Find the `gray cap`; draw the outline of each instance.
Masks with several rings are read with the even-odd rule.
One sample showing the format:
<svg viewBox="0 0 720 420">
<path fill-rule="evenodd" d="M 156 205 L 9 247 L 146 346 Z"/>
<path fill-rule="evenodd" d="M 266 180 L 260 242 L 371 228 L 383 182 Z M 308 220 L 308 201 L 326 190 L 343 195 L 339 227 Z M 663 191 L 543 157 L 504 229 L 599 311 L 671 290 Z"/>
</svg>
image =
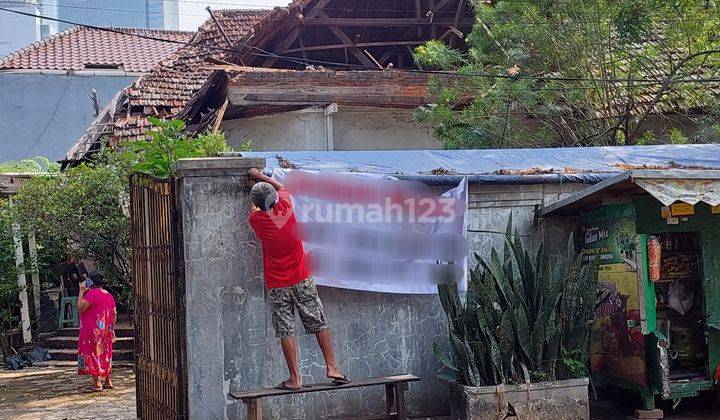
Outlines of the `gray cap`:
<svg viewBox="0 0 720 420">
<path fill-rule="evenodd" d="M 278 200 L 278 196 L 277 192 L 273 186 L 266 182 L 257 182 L 252 188 L 250 192 L 250 198 L 255 206 L 264 211 L 273 207 Z"/>
</svg>

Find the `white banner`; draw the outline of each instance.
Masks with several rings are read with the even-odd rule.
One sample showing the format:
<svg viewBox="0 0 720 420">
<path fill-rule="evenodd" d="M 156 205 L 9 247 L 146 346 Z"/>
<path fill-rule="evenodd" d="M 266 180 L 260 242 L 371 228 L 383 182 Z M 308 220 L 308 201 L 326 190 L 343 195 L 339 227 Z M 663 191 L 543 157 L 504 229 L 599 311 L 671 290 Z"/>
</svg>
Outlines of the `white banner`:
<svg viewBox="0 0 720 420">
<path fill-rule="evenodd" d="M 458 186 L 439 196 L 421 184 L 399 181 L 385 175 L 360 173 L 340 174 L 274 168 L 273 177 L 283 183 L 293 198 L 293 205 L 306 252 L 317 283 L 324 286 L 367 291 L 407 294 L 437 294 L 437 283 L 457 282 L 461 290 L 467 290 L 467 180 L 463 179 Z"/>
<path fill-rule="evenodd" d="M 639 178 L 634 180 L 638 185 L 660 201 L 663 205 L 668 206 L 677 201 L 683 202 L 694 205 L 702 201 L 712 206 L 716 206 L 720 204 L 720 181 L 711 179 L 651 179 Z"/>
</svg>

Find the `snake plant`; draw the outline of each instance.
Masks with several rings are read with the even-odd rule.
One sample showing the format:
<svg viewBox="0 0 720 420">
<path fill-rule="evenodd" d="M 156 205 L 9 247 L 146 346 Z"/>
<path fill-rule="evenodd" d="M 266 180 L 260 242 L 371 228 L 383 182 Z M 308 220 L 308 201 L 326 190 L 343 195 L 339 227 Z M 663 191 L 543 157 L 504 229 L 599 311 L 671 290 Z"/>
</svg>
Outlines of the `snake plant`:
<svg viewBox="0 0 720 420">
<path fill-rule="evenodd" d="M 477 266 L 471 271 L 464 303 L 455 284 L 442 284 L 438 286 L 440 300 L 448 320 L 450 354 L 445 353 L 440 345 L 434 343 L 434 353 L 448 370 L 442 376 L 468 386 L 479 386 L 563 379 L 584 374 L 578 371 L 577 366 L 584 366 L 588 357 L 593 311 L 598 300 L 597 271 L 594 265 L 583 266 L 572 241 L 572 234 L 564 253 L 558 256 L 552 256 L 546 247 L 542 246 L 532 255 L 518 235 L 512 233 L 512 219 L 506 231 L 502 255 L 494 248 L 487 259 L 476 254 Z"/>
</svg>

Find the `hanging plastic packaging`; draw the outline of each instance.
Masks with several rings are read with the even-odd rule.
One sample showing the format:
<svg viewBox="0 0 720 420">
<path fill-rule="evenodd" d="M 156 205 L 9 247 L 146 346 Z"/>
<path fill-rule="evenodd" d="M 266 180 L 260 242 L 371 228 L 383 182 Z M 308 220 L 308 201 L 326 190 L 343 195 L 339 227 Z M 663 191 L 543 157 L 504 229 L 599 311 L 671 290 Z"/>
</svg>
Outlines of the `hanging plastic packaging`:
<svg viewBox="0 0 720 420">
<path fill-rule="evenodd" d="M 648 258 L 649 274 L 651 281 L 656 282 L 661 279 L 661 244 L 659 238 L 652 235 L 648 240 L 647 247 Z"/>
</svg>

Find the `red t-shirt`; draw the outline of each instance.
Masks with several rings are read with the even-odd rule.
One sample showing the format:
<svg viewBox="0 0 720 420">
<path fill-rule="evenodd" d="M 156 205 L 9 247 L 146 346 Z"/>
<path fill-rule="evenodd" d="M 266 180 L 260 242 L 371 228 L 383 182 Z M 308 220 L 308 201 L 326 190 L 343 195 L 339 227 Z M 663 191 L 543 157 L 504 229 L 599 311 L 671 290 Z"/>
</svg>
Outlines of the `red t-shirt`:
<svg viewBox="0 0 720 420">
<path fill-rule="evenodd" d="M 278 202 L 270 211 L 254 211 L 249 218 L 249 223 L 262 243 L 263 255 L 263 262 L 266 284 L 268 288 L 277 288 L 293 286 L 305 280 L 310 274 L 306 264 L 304 249 L 301 241 L 297 235 L 297 224 L 292 205 L 290 194 L 282 190 L 278 192 Z"/>
</svg>

